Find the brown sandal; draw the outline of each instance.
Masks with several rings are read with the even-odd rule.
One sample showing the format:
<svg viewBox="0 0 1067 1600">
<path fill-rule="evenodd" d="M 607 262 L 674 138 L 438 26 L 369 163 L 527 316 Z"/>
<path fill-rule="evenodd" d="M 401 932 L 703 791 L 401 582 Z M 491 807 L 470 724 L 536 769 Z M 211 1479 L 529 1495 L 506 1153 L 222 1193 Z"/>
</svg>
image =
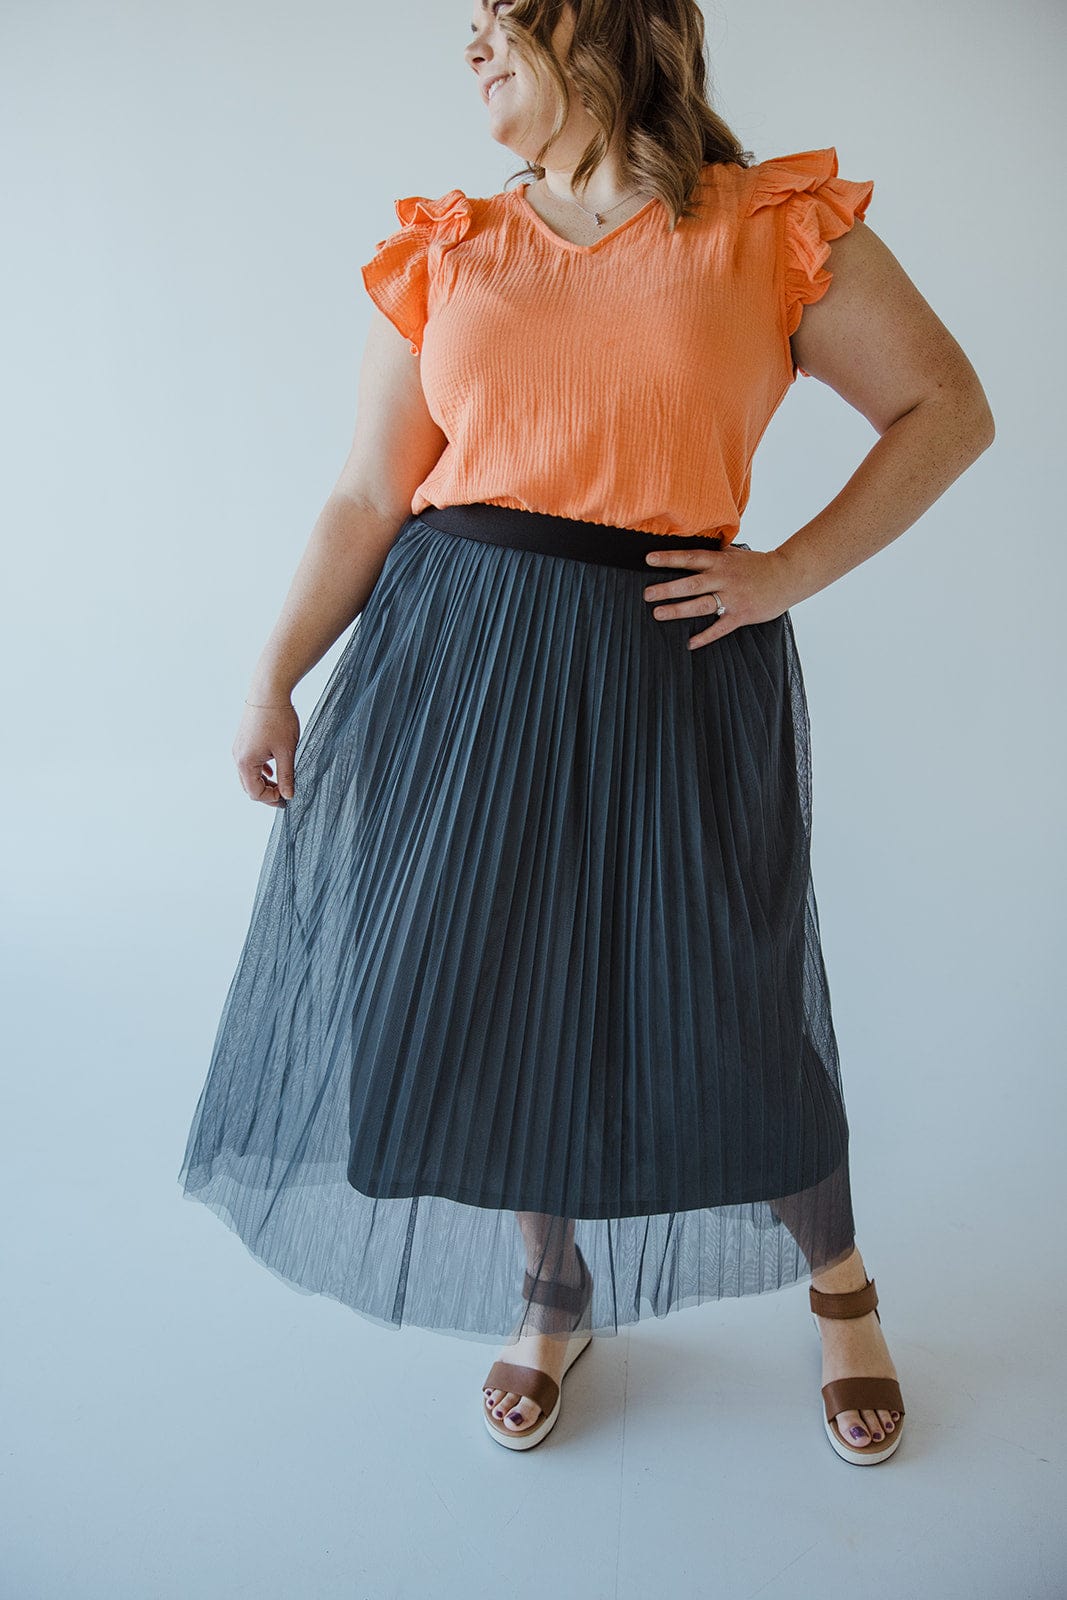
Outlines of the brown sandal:
<svg viewBox="0 0 1067 1600">
<path fill-rule="evenodd" d="M 483 1413 L 488 1430 L 499 1443 L 512 1450 L 526 1450 L 538 1444 L 553 1428 L 560 1413 L 562 1379 L 592 1340 L 592 1333 L 576 1330 L 570 1335 L 568 1351 L 559 1382 L 540 1369 L 501 1360 L 495 1361 L 483 1383 L 483 1389 L 504 1391 L 526 1396 L 541 1408 L 542 1416 L 535 1424 L 517 1432 L 506 1428 L 494 1418 L 487 1396 Z M 579 1248 L 575 1246 L 582 1274 L 579 1284 L 570 1286 L 551 1280 L 533 1280 L 529 1272 L 524 1273 L 524 1300 L 574 1313 L 573 1329 L 578 1330 L 592 1299 L 592 1276 Z"/>
<path fill-rule="evenodd" d="M 863 1465 L 880 1463 L 894 1453 L 900 1444 L 904 1412 L 901 1391 L 897 1380 L 885 1377 L 858 1376 L 833 1380 L 822 1387 L 825 1431 L 835 1451 L 843 1459 Z M 834 1425 L 834 1418 L 844 1410 L 893 1410 L 899 1413 L 891 1443 L 875 1451 L 870 1441 L 861 1447 L 848 1444 Z M 809 1298 L 815 1326 L 818 1331 L 817 1317 L 848 1318 L 863 1316 L 873 1310 L 880 1324 L 881 1318 L 877 1310 L 878 1298 L 873 1279 L 868 1279 L 864 1287 L 853 1291 L 836 1293 L 820 1291 L 810 1284 Z"/>
</svg>

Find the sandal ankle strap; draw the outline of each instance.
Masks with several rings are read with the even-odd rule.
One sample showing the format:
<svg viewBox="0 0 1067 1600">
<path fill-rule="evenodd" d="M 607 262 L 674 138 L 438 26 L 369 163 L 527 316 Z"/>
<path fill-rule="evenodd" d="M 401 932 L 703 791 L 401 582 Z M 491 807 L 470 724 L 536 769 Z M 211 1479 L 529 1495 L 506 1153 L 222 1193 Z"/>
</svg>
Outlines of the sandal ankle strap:
<svg viewBox="0 0 1067 1600">
<path fill-rule="evenodd" d="M 528 1270 L 524 1275 L 523 1295 L 527 1301 L 574 1313 L 583 1312 L 590 1297 L 590 1273 L 586 1262 L 579 1248 L 575 1246 L 582 1277 L 577 1285 L 567 1285 L 554 1280 L 542 1279 L 534 1280 Z"/>
<path fill-rule="evenodd" d="M 868 1278 L 865 1286 L 852 1291 L 836 1292 L 819 1291 L 813 1285 L 809 1285 L 809 1296 L 811 1309 L 817 1316 L 829 1318 L 848 1318 L 861 1317 L 874 1309 L 880 1323 L 877 1311 L 878 1298 L 874 1278 Z"/>
</svg>

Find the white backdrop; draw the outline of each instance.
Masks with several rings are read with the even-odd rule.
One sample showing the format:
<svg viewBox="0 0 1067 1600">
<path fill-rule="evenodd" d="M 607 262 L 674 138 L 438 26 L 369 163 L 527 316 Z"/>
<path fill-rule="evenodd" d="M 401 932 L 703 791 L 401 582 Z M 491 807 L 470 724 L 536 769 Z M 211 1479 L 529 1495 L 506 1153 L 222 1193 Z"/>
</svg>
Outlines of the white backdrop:
<svg viewBox="0 0 1067 1600">
<path fill-rule="evenodd" d="M 7 711 L 4 1140 L 6 1385 L 21 1380 L 4 1407 L 19 1478 L 0 1553 L 20 1595 L 137 1596 L 347 1594 L 376 1594 L 417 1592 L 424 1550 L 444 1565 L 435 1593 L 498 1594 L 507 1564 L 494 1536 L 505 1473 L 478 1448 L 480 1352 L 410 1331 L 401 1348 L 335 1304 L 299 1298 L 271 1279 L 206 1210 L 179 1202 L 176 1174 L 274 813 L 243 794 L 229 753 L 252 668 L 352 436 L 359 358 L 372 307 L 358 275 L 404 194 L 494 193 L 523 162 L 491 139 L 464 51 L 472 7 L 421 0 L 398 5 L 6 0 L 0 8 L 5 606 Z M 858 1240 L 878 1285 L 911 1422 L 892 1492 L 912 1497 L 908 1559 L 945 1594 L 1000 1594 L 992 1551 L 1004 1548 L 1020 1592 L 1039 1596 L 1065 1561 L 1034 1522 L 1063 1453 L 1062 1276 L 1047 1265 L 1062 1247 L 1064 1058 L 1055 982 L 1063 969 L 1064 596 L 1063 7 L 1036 3 L 738 3 L 705 9 L 718 106 L 757 159 L 834 143 L 843 177 L 876 181 L 868 218 L 975 363 L 999 427 L 994 446 L 900 540 L 792 612 L 806 675 L 814 735 L 815 877 L 850 1120 Z M 559 1552 L 576 1545 L 617 1583 L 583 1595 L 638 1593 L 653 1580 L 686 1595 L 687 1539 L 658 1540 L 708 1433 L 680 1442 L 679 1413 L 640 1527 L 623 1515 L 642 1467 L 611 1432 L 588 1446 L 611 1491 L 569 1530 L 565 1489 L 577 1458 L 558 1449 L 544 1493 L 560 1496 Z M 741 537 L 758 549 L 780 542 L 830 501 L 877 437 L 830 389 L 799 378 L 762 441 Z M 793 1496 L 806 1449 L 840 1497 L 860 1492 L 818 1438 L 818 1386 L 805 1361 L 768 1408 L 770 1353 L 729 1434 L 734 1471 L 782 1472 Z M 800 1524 L 718 1544 L 710 1570 L 727 1594 L 798 1595 L 857 1545 L 834 1528 L 786 1589 L 759 1586 L 811 1542 L 814 1510 Z M 718 1342 L 745 1337 L 803 1341 L 807 1299 L 732 1308 Z M 426 1417 L 456 1401 L 428 1444 L 368 1408 L 388 1369 Z M 699 1389 L 707 1308 L 626 1342 L 694 1353 L 686 1384 Z M 440 1462 L 439 1494 L 395 1497 L 395 1473 L 429 1473 Z M 295 691 L 305 723 L 340 643 Z M 803 1415 L 769 1469 L 771 1416 Z M 522 1561 L 508 1592 L 544 1594 L 546 1578 Z M 965 1468 L 972 1520 L 943 1524 Z M 870 1511 L 876 1541 L 902 1509 Z M 649 1414 L 649 1453 L 667 1425 Z"/>
</svg>

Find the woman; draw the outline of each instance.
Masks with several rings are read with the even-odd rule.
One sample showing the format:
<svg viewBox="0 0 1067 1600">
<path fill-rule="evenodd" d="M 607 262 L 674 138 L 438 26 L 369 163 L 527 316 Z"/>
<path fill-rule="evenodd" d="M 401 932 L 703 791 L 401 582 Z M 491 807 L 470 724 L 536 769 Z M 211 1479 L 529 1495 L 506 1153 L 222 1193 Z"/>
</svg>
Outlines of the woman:
<svg viewBox="0 0 1067 1600">
<path fill-rule="evenodd" d="M 754 163 L 705 99 L 702 17 L 691 0 L 476 0 L 466 54 L 494 139 L 526 160 L 534 182 L 481 199 L 408 197 L 362 275 L 377 308 L 364 359 L 355 439 L 255 673 L 233 753 L 246 792 L 277 809 L 246 938 L 189 1138 L 181 1182 L 289 1284 L 334 1297 L 388 1328 L 411 1323 L 506 1345 L 485 1379 L 483 1415 L 493 1437 L 513 1450 L 537 1445 L 557 1421 L 564 1376 L 595 1334 L 704 1300 L 771 1290 L 810 1276 L 809 1301 L 822 1342 L 824 1432 L 843 1460 L 873 1465 L 897 1448 L 904 1405 L 853 1226 L 844 1104 L 810 868 L 811 801 L 807 709 L 788 611 L 896 539 L 993 440 L 993 419 L 973 367 L 864 218 L 874 184 L 839 179 L 834 147 Z M 772 551 L 737 541 L 755 446 L 798 371 L 827 383 L 872 422 L 880 438 L 830 506 Z M 301 740 L 291 689 L 357 619 Z"/>
</svg>

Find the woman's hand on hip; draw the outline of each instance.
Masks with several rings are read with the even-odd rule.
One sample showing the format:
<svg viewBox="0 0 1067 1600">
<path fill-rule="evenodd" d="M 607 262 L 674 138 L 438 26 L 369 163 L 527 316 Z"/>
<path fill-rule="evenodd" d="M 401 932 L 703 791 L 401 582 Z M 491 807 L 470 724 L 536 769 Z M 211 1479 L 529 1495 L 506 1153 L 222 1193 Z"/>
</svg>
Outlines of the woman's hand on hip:
<svg viewBox="0 0 1067 1600">
<path fill-rule="evenodd" d="M 701 548 L 654 551 L 645 558 L 650 570 L 658 566 L 695 568 L 689 576 L 673 577 L 644 590 L 644 597 L 654 608 L 652 614 L 658 621 L 711 614 L 712 626 L 690 637 L 688 644 L 691 650 L 712 642 L 742 626 L 772 620 L 782 615 L 798 597 L 790 586 L 796 581 L 787 562 L 777 551 L 762 552 L 728 547 L 717 550 Z M 716 617 L 716 592 L 726 609 L 722 617 Z"/>
<path fill-rule="evenodd" d="M 251 799 L 273 806 L 282 806 L 295 794 L 294 775 L 295 754 L 300 735 L 299 717 L 291 703 L 268 706 L 246 705 L 232 749 L 242 786 Z M 272 775 L 269 764 L 273 759 L 276 776 Z"/>
</svg>

